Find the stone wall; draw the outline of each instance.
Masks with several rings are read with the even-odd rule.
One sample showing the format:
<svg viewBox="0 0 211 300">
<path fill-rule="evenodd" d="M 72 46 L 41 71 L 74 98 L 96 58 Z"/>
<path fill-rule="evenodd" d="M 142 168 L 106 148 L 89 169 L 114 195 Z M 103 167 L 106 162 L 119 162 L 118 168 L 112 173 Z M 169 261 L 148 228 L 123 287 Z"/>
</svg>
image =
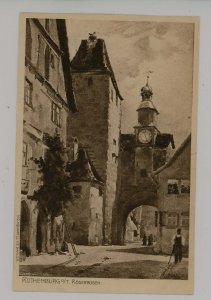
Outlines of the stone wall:
<svg viewBox="0 0 211 300">
<path fill-rule="evenodd" d="M 98 245 L 102 244 L 102 222 L 103 224 L 102 211 L 103 201 L 102 196 L 99 191 L 99 185 L 88 182 L 72 182 L 70 185 L 73 190 L 73 199 L 67 205 L 65 215 L 66 237 L 67 241 L 69 238 L 68 233 L 75 244 L 89 245 Z"/>
</svg>

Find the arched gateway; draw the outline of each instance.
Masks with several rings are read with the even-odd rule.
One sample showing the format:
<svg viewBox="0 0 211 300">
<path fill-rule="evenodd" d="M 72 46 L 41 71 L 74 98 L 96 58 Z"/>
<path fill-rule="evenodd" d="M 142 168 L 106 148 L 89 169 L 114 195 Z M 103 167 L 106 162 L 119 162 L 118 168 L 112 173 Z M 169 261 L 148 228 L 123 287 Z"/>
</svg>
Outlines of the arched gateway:
<svg viewBox="0 0 211 300">
<path fill-rule="evenodd" d="M 111 238 L 113 244 L 123 244 L 124 240 L 125 224 L 129 213 L 135 208 L 142 205 L 145 205 L 157 207 L 158 205 L 158 195 L 157 197 L 158 184 L 156 177 L 154 175 L 154 171 L 165 164 L 168 156 L 168 149 L 171 145 L 174 149 L 173 135 L 161 133 L 157 128 L 156 119 L 158 114 L 159 114 L 152 101 L 153 90 L 148 84 L 148 79 L 146 85 L 141 90 L 141 94 L 142 100 L 137 110 L 138 112 L 138 124 L 134 126 L 135 134 L 122 134 L 120 138 L 120 149 L 118 169 L 118 176 L 116 200 L 113 206 L 112 215 Z"/>
</svg>

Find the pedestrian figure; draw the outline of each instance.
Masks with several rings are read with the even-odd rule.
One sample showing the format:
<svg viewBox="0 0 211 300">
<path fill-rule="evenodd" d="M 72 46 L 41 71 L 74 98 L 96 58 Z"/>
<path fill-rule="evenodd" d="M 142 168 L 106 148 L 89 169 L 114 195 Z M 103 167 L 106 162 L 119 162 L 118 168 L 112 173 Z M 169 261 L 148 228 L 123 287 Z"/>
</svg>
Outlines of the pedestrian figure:
<svg viewBox="0 0 211 300">
<path fill-rule="evenodd" d="M 185 242 L 184 238 L 181 234 L 181 229 L 177 229 L 177 234 L 174 235 L 172 239 L 173 250 L 172 252 L 174 253 L 175 259 L 175 264 L 177 264 L 177 263 L 182 261 L 182 247 L 184 246 Z"/>
<path fill-rule="evenodd" d="M 148 245 L 151 246 L 153 245 L 153 235 L 151 233 L 148 238 Z"/>
<path fill-rule="evenodd" d="M 143 245 L 146 246 L 147 242 L 147 238 L 145 233 L 144 233 L 142 241 L 143 241 Z"/>
</svg>

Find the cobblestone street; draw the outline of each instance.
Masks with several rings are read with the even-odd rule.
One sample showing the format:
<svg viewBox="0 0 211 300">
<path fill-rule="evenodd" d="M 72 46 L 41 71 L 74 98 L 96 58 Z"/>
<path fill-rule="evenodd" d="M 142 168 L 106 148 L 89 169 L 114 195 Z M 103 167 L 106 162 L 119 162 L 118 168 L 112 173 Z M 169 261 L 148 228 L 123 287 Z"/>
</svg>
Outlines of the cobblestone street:
<svg viewBox="0 0 211 300">
<path fill-rule="evenodd" d="M 62 255 L 52 255 L 44 254 L 27 258 L 25 261 L 21 262 L 20 271 L 20 275 L 45 276 L 74 277 L 107 278 L 121 278 L 160 279 L 187 279 L 188 275 L 188 259 L 184 258 L 181 264 L 175 265 L 174 266 L 172 257 L 170 265 L 168 265 L 169 260 L 169 256 L 159 255 L 154 255 L 151 247 L 146 247 L 140 246 L 140 243 L 132 243 L 125 246 L 99 246 L 95 247 L 87 246 L 77 246 L 77 251 L 80 255 L 76 257 L 72 254 Z"/>
</svg>

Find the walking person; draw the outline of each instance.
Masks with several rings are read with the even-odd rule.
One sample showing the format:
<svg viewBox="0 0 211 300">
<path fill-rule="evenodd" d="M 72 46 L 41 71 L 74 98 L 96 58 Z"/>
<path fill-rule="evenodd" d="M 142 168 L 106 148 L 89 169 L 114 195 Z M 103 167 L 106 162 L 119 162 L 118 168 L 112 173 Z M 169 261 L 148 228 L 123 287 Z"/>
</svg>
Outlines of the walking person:
<svg viewBox="0 0 211 300">
<path fill-rule="evenodd" d="M 147 242 L 147 238 L 145 233 L 144 233 L 142 241 L 143 241 L 143 246 L 146 246 Z"/>
<path fill-rule="evenodd" d="M 173 236 L 172 241 L 173 249 L 172 253 L 173 251 L 175 258 L 175 264 L 177 264 L 177 263 L 182 261 L 182 247 L 183 247 L 185 243 L 185 239 L 184 238 L 182 234 L 181 236 L 181 229 L 177 229 L 177 233 Z"/>
</svg>

